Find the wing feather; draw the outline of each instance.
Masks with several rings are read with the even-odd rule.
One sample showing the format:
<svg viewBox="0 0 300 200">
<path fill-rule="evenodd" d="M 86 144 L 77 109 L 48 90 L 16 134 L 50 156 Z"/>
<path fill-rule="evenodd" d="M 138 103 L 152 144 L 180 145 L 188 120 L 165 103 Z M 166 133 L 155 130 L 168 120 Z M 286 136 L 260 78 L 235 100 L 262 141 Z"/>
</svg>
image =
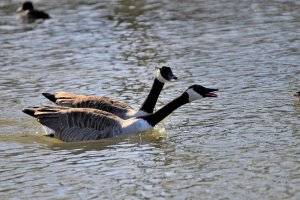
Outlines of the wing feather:
<svg viewBox="0 0 300 200">
<path fill-rule="evenodd" d="M 61 140 L 67 142 L 75 142 L 93 140 L 98 140 L 115 136 L 116 132 L 116 130 L 120 130 L 115 128 L 113 129 L 107 128 L 101 131 L 90 128 L 83 128 L 73 127 L 71 128 L 64 128 L 59 131 L 55 133 L 55 137 L 56 137 Z"/>
<path fill-rule="evenodd" d="M 59 92 L 54 94 L 47 93 L 43 93 L 43 95 L 58 105 L 67 107 L 78 108 L 92 108 L 101 110 L 112 113 L 122 118 L 124 118 L 127 112 L 132 111 L 133 111 L 133 108 L 126 104 L 122 102 L 108 97 L 102 96 L 87 96 L 83 95 L 71 94 L 63 92 Z"/>
<path fill-rule="evenodd" d="M 100 131 L 109 127 L 116 127 L 122 123 L 122 119 L 110 113 L 103 111 L 95 109 L 87 108 L 75 108 L 53 107 L 42 107 L 38 108 L 34 114 L 40 123 L 52 129 L 56 132 L 58 132 L 63 129 L 76 128 L 87 128 L 94 129 Z"/>
</svg>

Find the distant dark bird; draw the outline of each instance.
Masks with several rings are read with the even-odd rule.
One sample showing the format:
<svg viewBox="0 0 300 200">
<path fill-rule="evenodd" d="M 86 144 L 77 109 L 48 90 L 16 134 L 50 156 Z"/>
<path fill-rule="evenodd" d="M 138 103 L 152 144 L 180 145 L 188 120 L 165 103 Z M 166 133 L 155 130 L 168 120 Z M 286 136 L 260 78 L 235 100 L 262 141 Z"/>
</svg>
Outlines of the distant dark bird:
<svg viewBox="0 0 300 200">
<path fill-rule="evenodd" d="M 300 91 L 299 91 L 295 93 L 294 96 L 299 97 L 299 101 L 300 99 Z"/>
<path fill-rule="evenodd" d="M 27 1 L 23 3 L 22 7 L 21 7 L 16 11 L 21 14 L 20 15 L 23 20 L 31 20 L 33 21 L 37 19 L 48 19 L 51 17 L 48 14 L 43 11 L 38 10 L 34 9 L 32 2 L 28 1 Z"/>
</svg>

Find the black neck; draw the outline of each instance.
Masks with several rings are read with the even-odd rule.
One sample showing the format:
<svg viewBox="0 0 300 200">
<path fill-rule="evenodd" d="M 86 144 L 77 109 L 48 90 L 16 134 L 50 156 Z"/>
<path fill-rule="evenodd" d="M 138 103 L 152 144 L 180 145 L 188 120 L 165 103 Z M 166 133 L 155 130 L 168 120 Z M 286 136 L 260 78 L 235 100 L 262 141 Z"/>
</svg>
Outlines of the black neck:
<svg viewBox="0 0 300 200">
<path fill-rule="evenodd" d="M 189 102 L 187 93 L 183 93 L 181 96 L 175 99 L 166 105 L 156 112 L 148 115 L 147 116 L 139 117 L 145 120 L 153 127 L 158 123 L 161 121 L 175 110 L 181 106 Z"/>
<path fill-rule="evenodd" d="M 142 105 L 140 109 L 140 111 L 143 111 L 149 113 L 153 113 L 154 108 L 160 94 L 164 85 L 165 84 L 157 80 L 157 78 L 155 78 L 155 79 L 149 94 Z"/>
</svg>

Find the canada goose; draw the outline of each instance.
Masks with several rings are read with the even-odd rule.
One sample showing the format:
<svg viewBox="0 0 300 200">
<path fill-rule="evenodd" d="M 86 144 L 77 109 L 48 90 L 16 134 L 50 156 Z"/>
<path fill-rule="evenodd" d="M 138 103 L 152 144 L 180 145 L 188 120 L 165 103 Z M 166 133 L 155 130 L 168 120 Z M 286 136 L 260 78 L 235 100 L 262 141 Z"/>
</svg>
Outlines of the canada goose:
<svg viewBox="0 0 300 200">
<path fill-rule="evenodd" d="M 48 93 L 42 93 L 45 97 L 58 105 L 66 107 L 81 108 L 93 108 L 109 112 L 114 114 L 118 116 L 123 119 L 127 119 L 129 118 L 141 116 L 146 114 L 153 113 L 154 108 L 157 101 L 160 93 L 165 83 L 172 80 L 176 80 L 177 78 L 172 72 L 170 67 L 163 66 L 157 70 L 157 71 L 151 90 L 138 112 L 128 105 L 122 102 L 109 97 L 101 96 L 89 96 L 73 94 L 66 93 L 60 92 L 54 94 Z"/>
<path fill-rule="evenodd" d="M 48 14 L 43 11 L 38 10 L 34 9 L 32 2 L 28 1 L 27 1 L 23 3 L 22 7 L 21 7 L 16 11 L 20 13 L 21 18 L 26 19 L 32 20 L 39 19 L 48 19 L 51 17 Z"/>
<path fill-rule="evenodd" d="M 211 89 L 198 85 L 192 85 L 184 93 L 154 113 L 147 115 L 129 119 L 126 120 L 122 119 L 115 115 L 104 111 L 88 108 L 77 108 L 55 107 L 49 107 L 27 108 L 23 110 L 23 112 L 36 118 L 42 125 L 46 126 L 54 131 L 54 136 L 57 138 L 66 142 L 74 142 L 90 140 L 99 140 L 105 138 L 113 137 L 126 134 L 132 134 L 146 131 L 151 129 L 158 123 L 175 110 L 185 104 L 198 99 L 208 97 L 218 97 L 214 92 L 219 90 L 217 89 Z"/>
</svg>

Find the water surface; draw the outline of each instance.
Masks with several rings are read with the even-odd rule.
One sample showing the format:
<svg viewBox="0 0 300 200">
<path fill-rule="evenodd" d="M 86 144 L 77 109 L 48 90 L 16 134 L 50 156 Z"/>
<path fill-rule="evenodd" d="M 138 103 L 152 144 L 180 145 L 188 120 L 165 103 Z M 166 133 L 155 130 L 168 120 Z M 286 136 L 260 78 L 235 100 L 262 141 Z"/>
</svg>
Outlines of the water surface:
<svg viewBox="0 0 300 200">
<path fill-rule="evenodd" d="M 53 19 L 24 25 L 17 17 L 15 11 L 20 5 L 18 1 L 1 0 L 0 5 L 0 100 L 0 173 L 0 195 L 1 199 L 116 199 L 297 199 L 300 195 L 300 137 L 299 130 L 300 102 L 291 95 L 299 89 L 300 61 L 300 3 L 296 1 L 201 1 L 159 1 L 153 0 L 129 1 L 34 1 L 36 7 L 49 12 Z M 198 100 L 177 110 L 153 131 L 142 134 L 100 141 L 69 144 L 43 136 L 44 131 L 35 120 L 20 112 L 24 107 L 49 103 L 40 93 L 62 91 L 80 94 L 107 95 L 123 101 L 135 108 L 139 108 L 150 89 L 156 69 L 162 65 L 171 66 L 179 81 L 166 84 L 156 107 L 161 107 L 184 91 L 193 83 L 220 89 L 219 98 Z"/>
</svg>

